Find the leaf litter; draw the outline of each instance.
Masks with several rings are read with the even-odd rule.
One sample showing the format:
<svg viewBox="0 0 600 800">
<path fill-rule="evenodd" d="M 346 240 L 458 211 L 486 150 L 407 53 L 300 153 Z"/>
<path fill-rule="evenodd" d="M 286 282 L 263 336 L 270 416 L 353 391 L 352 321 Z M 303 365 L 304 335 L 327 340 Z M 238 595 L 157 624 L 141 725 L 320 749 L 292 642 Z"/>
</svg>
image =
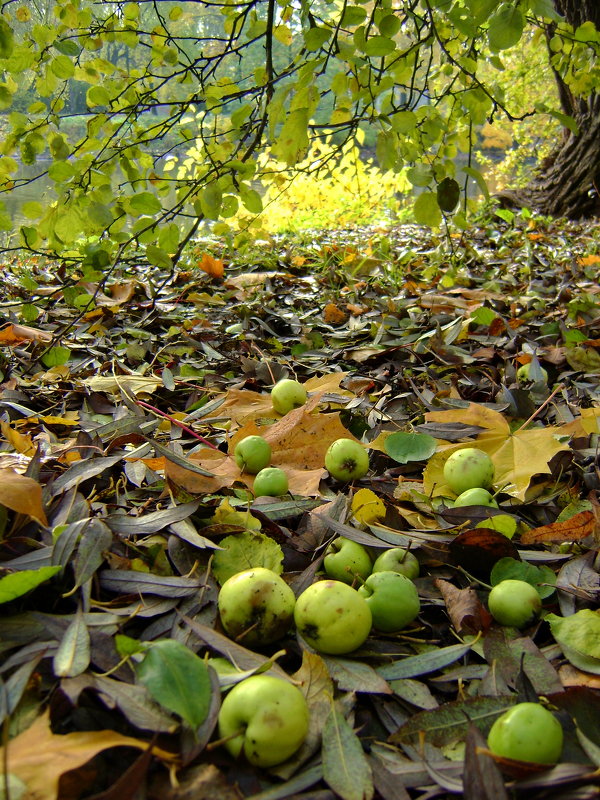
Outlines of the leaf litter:
<svg viewBox="0 0 600 800">
<path fill-rule="evenodd" d="M 108 277 L 81 273 L 61 281 L 53 264 L 34 259 L 4 265 L 0 338 L 0 564 L 2 716 L 7 732 L 2 761 L 27 788 L 25 798 L 137 796 L 175 800 L 184 796 L 268 798 L 337 797 L 346 800 L 448 797 L 596 797 L 600 762 L 598 656 L 600 423 L 597 261 L 600 245 L 599 226 L 530 219 L 507 222 L 492 216 L 448 243 L 415 226 L 316 233 L 266 241 L 241 253 L 211 238 L 199 242 L 188 262 L 171 271 L 123 265 Z M 236 570 L 263 563 L 281 573 L 297 594 L 321 574 L 324 549 L 338 535 L 368 545 L 373 556 L 392 546 L 409 547 L 420 563 L 420 617 L 398 634 L 372 633 L 362 647 L 344 657 L 319 656 L 290 634 L 255 652 L 223 635 L 216 606 L 220 584 Z M 215 740 L 221 690 L 262 670 L 295 681 L 308 698 L 312 718 L 306 743 L 288 762 L 268 771 L 233 762 Z M 548 770 L 492 758 L 484 743 L 493 719 L 516 702 L 543 697 L 566 732 L 562 762 Z M 442 465 L 451 452 L 466 445 L 477 445 L 494 460 L 497 508 L 450 508 Z M 485 603 L 492 583 L 517 576 L 535 585 L 543 599 L 543 619 L 522 631 L 498 626 Z M 271 443 L 274 463 L 289 475 L 290 494 L 279 498 L 253 497 L 253 480 L 231 458 L 237 440 L 257 432 Z M 349 485 L 333 481 L 322 465 L 328 445 L 340 436 L 364 441 L 372 462 L 368 476 Z M 272 410 L 268 390 L 281 376 L 301 379 L 310 394 L 306 405 L 282 417 Z M 528 381 L 516 374 L 529 363 Z M 216 666 L 226 657 L 228 674 Z"/>
</svg>

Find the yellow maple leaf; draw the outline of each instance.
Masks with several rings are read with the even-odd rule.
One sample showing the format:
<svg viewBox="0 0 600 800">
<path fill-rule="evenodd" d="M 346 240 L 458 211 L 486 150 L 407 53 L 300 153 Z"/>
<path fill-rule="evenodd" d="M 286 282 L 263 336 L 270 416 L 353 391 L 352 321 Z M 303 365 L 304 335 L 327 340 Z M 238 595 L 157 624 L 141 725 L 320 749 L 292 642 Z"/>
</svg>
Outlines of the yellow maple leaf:
<svg viewBox="0 0 600 800">
<path fill-rule="evenodd" d="M 476 447 L 488 453 L 494 464 L 495 471 L 494 486 L 508 494 L 523 500 L 532 478 L 537 474 L 551 474 L 549 462 L 556 453 L 569 449 L 565 429 L 556 426 L 530 427 L 512 432 L 506 418 L 498 412 L 471 402 L 467 408 L 427 413 L 424 418 L 429 422 L 462 422 L 485 428 L 472 443 L 443 444 L 429 460 L 424 472 L 424 490 L 427 494 L 449 496 L 453 495 L 443 476 L 443 467 L 450 454 L 456 450 L 466 447 Z"/>
</svg>

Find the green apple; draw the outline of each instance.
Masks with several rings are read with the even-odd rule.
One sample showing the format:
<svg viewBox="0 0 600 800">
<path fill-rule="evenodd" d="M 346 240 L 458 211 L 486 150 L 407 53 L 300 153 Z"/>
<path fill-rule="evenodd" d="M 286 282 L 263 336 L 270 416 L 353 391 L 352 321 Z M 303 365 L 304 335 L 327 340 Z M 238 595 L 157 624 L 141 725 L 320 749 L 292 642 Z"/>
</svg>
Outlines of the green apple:
<svg viewBox="0 0 600 800">
<path fill-rule="evenodd" d="M 334 580 L 321 580 L 309 586 L 297 599 L 294 614 L 297 631 L 309 645 L 319 652 L 334 655 L 349 653 L 362 645 L 367 638 L 372 625 L 372 615 L 366 600 L 354 589 L 346 583 Z"/>
<path fill-rule="evenodd" d="M 450 488 L 458 495 L 470 488 L 489 488 L 492 484 L 494 476 L 494 464 L 486 452 L 474 447 L 465 447 L 453 452 L 445 462 L 443 470 L 444 479 Z"/>
<path fill-rule="evenodd" d="M 271 448 L 268 442 L 260 435 L 251 435 L 243 438 L 235 445 L 234 452 L 234 458 L 237 464 L 242 471 L 252 474 L 256 474 L 261 470 L 269 465 L 271 458 Z"/>
<path fill-rule="evenodd" d="M 236 759 L 243 753 L 251 764 L 261 767 L 270 767 L 284 762 L 299 749 L 307 735 L 309 724 L 309 712 L 306 700 L 299 688 L 284 679 L 268 675 L 254 675 L 236 684 L 224 698 L 218 716 L 219 737 L 226 740 L 223 744 Z"/>
<path fill-rule="evenodd" d="M 339 537 L 326 548 L 323 564 L 328 577 L 351 585 L 357 577 L 364 580 L 371 573 L 372 567 L 371 557 L 364 546 L 345 537 Z"/>
<path fill-rule="evenodd" d="M 548 382 L 548 374 L 547 370 L 538 364 L 536 369 L 532 369 L 532 362 L 528 362 L 517 369 L 516 376 L 519 382 L 529 381 L 533 380 L 537 382 Z M 533 373 L 534 377 L 530 378 L 530 373 Z"/>
<path fill-rule="evenodd" d="M 277 382 L 273 387 L 271 391 L 271 399 L 274 410 L 280 414 L 284 415 L 293 409 L 301 406 L 305 404 L 307 399 L 307 391 L 303 384 L 296 380 L 286 378 Z"/>
<path fill-rule="evenodd" d="M 295 602 L 295 594 L 281 577 L 271 570 L 263 567 L 255 567 L 233 575 L 224 582 L 220 590 L 217 603 L 222 625 L 228 636 L 248 647 L 265 645 L 277 640 L 286 634 L 292 624 Z"/>
<path fill-rule="evenodd" d="M 253 483 L 253 491 L 255 496 L 270 496 L 277 497 L 286 494 L 289 488 L 287 475 L 282 469 L 275 467 L 267 467 L 262 469 L 257 473 Z"/>
<path fill-rule="evenodd" d="M 420 610 L 420 603 L 418 594 L 415 584 L 405 575 L 392 571 L 380 571 L 369 576 L 358 591 L 365 599 L 371 611 L 374 627 L 385 632 L 392 632 L 402 629 L 416 618 Z"/>
<path fill-rule="evenodd" d="M 498 505 L 492 494 L 488 490 L 481 488 L 471 488 L 461 493 L 454 501 L 454 507 L 474 506 L 485 506 L 498 508 Z"/>
<path fill-rule="evenodd" d="M 340 438 L 332 443 L 326 452 L 324 461 L 325 467 L 334 479 L 346 482 L 361 478 L 367 474 L 369 467 L 369 456 L 367 450 L 360 442 L 346 438 Z"/>
<path fill-rule="evenodd" d="M 412 580 L 419 576 L 420 568 L 418 559 L 409 551 L 403 548 L 398 547 L 394 547 L 383 551 L 376 559 L 373 565 L 372 572 L 391 571 L 405 575 Z"/>
<path fill-rule="evenodd" d="M 539 617 L 542 606 L 541 598 L 535 587 L 525 581 L 514 579 L 506 579 L 493 586 L 488 597 L 488 608 L 494 619 L 502 625 L 518 628 L 523 628 L 531 624 Z"/>
<path fill-rule="evenodd" d="M 560 758 L 563 746 L 563 731 L 561 725 L 551 712 L 539 703 L 531 702 L 521 702 L 510 708 L 494 721 L 487 738 L 488 747 L 493 754 L 505 758 L 542 764 L 555 764 Z"/>
</svg>

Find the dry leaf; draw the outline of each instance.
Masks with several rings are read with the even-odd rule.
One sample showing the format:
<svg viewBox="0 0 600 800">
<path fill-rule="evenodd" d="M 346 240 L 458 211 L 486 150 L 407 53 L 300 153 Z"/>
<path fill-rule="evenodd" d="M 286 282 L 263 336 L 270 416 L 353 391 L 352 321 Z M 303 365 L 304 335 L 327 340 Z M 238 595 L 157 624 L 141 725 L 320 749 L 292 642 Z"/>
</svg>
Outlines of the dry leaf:
<svg viewBox="0 0 600 800">
<path fill-rule="evenodd" d="M 109 748 L 120 746 L 127 746 L 142 750 L 150 748 L 148 742 L 132 737 L 122 735 L 112 730 L 75 732 L 62 735 L 57 735 L 52 732 L 49 722 L 49 713 L 46 712 L 35 720 L 31 726 L 8 743 L 7 751 L 0 750 L 1 763 L 6 764 L 10 773 L 15 775 L 27 785 L 28 793 L 23 800 L 57 800 L 60 776 L 64 773 L 80 767 L 100 752 Z M 169 764 L 176 760 L 173 754 L 153 746 L 152 751 L 155 756 Z"/>
<path fill-rule="evenodd" d="M 10 443 L 16 452 L 29 456 L 33 456 L 36 450 L 36 448 L 30 436 L 21 433 L 17 431 L 5 422 L 0 422 L 0 429 L 4 438 Z"/>
<path fill-rule="evenodd" d="M 333 303 L 328 303 L 323 310 L 323 319 L 326 324 L 335 325 L 343 324 L 348 318 L 348 314 Z"/>
<path fill-rule="evenodd" d="M 30 327 L 16 324 L 9 324 L 0 330 L 0 343 L 4 345 L 15 345 L 20 344 L 26 341 L 34 341 L 46 343 L 50 343 L 53 338 L 52 334 L 47 332 Z"/>
<path fill-rule="evenodd" d="M 492 618 L 481 602 L 476 591 L 470 588 L 460 589 L 448 581 L 441 579 L 435 579 L 434 583 L 441 593 L 453 626 L 459 635 L 467 633 L 474 633 L 487 630 L 492 622 Z"/>
<path fill-rule="evenodd" d="M 224 262 L 220 259 L 215 258 L 208 253 L 204 253 L 198 265 L 203 272 L 207 273 L 212 278 L 219 279 L 223 277 L 224 273 Z"/>
<path fill-rule="evenodd" d="M 35 519 L 46 527 L 48 523 L 42 504 L 42 487 L 32 478 L 22 475 L 9 468 L 0 469 L 0 504 L 18 513 L 27 515 Z"/>
<path fill-rule="evenodd" d="M 528 530 L 521 535 L 521 544 L 549 543 L 560 543 L 572 541 L 580 541 L 591 535 L 596 527 L 595 514 L 591 511 L 583 511 L 562 522 L 558 522 Z"/>
</svg>

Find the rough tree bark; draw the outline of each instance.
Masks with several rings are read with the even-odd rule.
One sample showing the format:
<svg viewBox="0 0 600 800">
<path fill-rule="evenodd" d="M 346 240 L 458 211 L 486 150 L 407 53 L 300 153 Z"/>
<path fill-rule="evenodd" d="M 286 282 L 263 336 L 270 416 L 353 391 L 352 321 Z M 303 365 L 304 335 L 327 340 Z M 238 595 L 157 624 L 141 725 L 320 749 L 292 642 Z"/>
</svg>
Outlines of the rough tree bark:
<svg viewBox="0 0 600 800">
<path fill-rule="evenodd" d="M 594 93 L 584 98 L 573 96 L 560 76 L 555 74 L 562 110 L 576 120 L 578 127 L 577 135 L 565 129 L 563 136 L 549 156 L 541 164 L 530 184 L 521 190 L 504 194 L 501 198 L 507 205 L 528 206 L 550 216 L 562 216 L 570 218 L 581 218 L 600 214 L 600 93 Z M 557 11 L 575 28 L 591 20 L 600 31 L 600 0 L 553 0 Z"/>
</svg>

